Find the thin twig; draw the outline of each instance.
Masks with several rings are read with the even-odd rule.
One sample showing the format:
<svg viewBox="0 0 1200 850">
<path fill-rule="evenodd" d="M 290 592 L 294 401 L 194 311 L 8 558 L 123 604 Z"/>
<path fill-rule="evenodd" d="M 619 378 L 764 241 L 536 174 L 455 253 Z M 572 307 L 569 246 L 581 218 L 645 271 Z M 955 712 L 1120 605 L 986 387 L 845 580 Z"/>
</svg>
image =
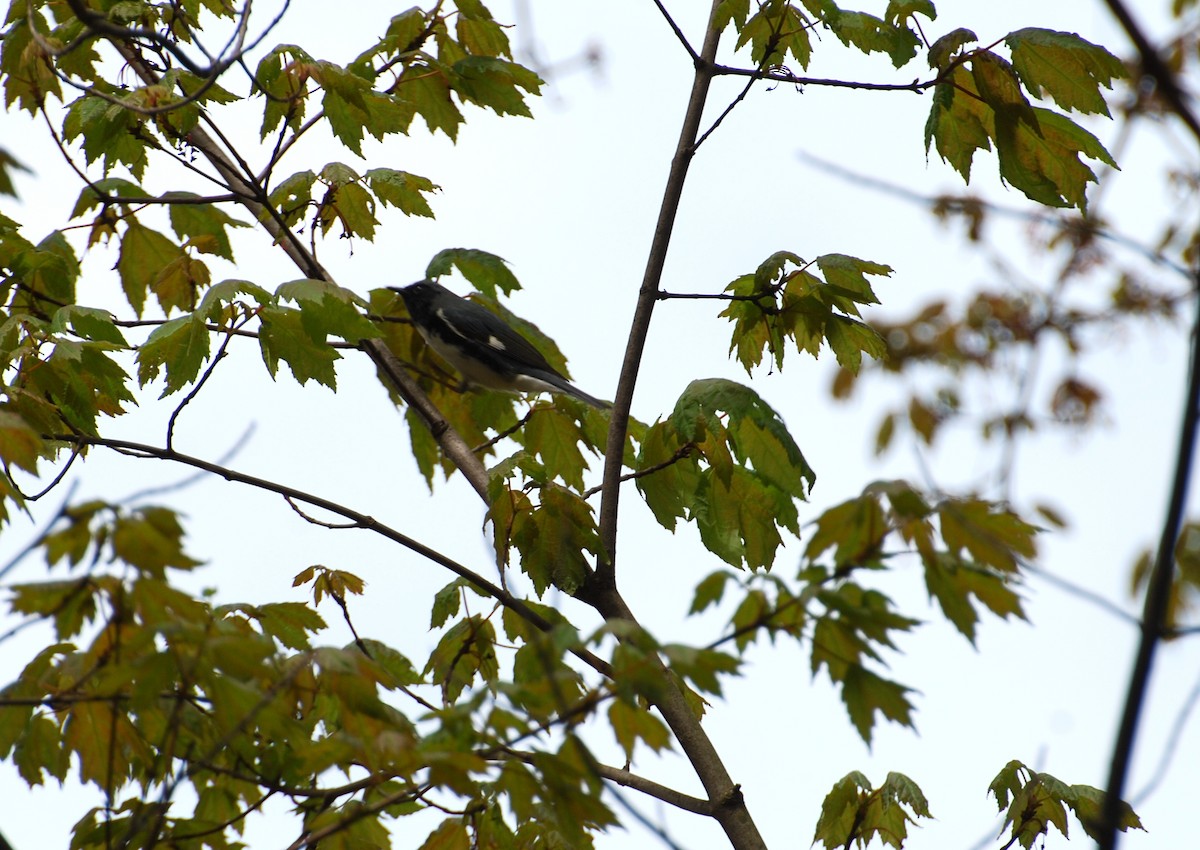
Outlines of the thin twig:
<svg viewBox="0 0 1200 850">
<path fill-rule="evenodd" d="M 881 91 L 911 91 L 919 93 L 938 84 L 944 76 L 924 81 L 914 80 L 908 84 L 885 83 L 875 83 L 824 78 L 817 78 L 797 76 L 786 70 L 775 70 L 740 68 L 722 65 L 714 65 L 711 72 L 717 76 L 749 76 L 757 79 L 768 80 L 800 86 L 807 85 L 834 87 Z"/>
<path fill-rule="evenodd" d="M 503 439 L 509 436 L 519 430 L 528 422 L 532 415 L 534 410 L 531 406 L 529 411 L 518 421 L 512 426 L 498 433 L 492 438 L 472 448 L 473 453 L 478 454 L 490 448 Z"/>
<path fill-rule="evenodd" d="M 174 431 L 177 420 L 183 410 L 197 395 L 211 377 L 217 365 L 225 358 L 229 344 L 233 337 L 233 332 L 227 332 L 216 353 L 203 373 L 173 411 L 168 420 L 165 443 L 168 450 L 173 450 Z"/>
<path fill-rule="evenodd" d="M 79 434 L 66 434 L 49 437 L 63 442 L 103 447 L 132 457 L 165 460 L 200 469 L 230 481 L 285 496 L 344 517 L 357 523 L 364 529 L 380 535 L 447 569 L 513 611 L 541 631 L 554 631 L 553 625 L 523 602 L 460 563 L 367 515 L 335 502 L 276 482 L 242 473 L 227 467 L 175 451 L 146 444 Z M 611 677 L 612 671 L 608 663 L 583 647 L 573 647 L 570 652 L 602 675 Z"/>
<path fill-rule="evenodd" d="M 621 476 L 620 481 L 622 483 L 647 476 L 666 468 L 689 456 L 695 448 L 695 444 L 689 443 L 676 450 L 672 457 L 659 463 L 650 466 Z M 602 490 L 603 486 L 599 485 L 588 489 L 583 493 L 583 498 L 589 498 Z"/>
<path fill-rule="evenodd" d="M 17 486 L 7 462 L 4 463 L 4 470 L 9 483 L 18 494 L 26 501 L 32 502 L 39 500 L 58 486 L 65 476 L 79 455 L 77 448 L 72 451 L 71 456 L 63 467 L 49 484 L 33 495 L 26 495 Z"/>
<path fill-rule="evenodd" d="M 309 523 L 321 527 L 333 530 L 339 530 L 360 529 L 365 526 L 353 521 L 345 523 L 332 523 L 319 520 L 303 511 L 292 497 L 288 495 L 284 495 L 284 499 L 289 506 L 303 519 Z"/>
<path fill-rule="evenodd" d="M 702 62 L 700 57 L 690 43 L 673 18 L 660 0 L 652 0 L 682 46 L 684 47 L 694 64 Z"/>
</svg>

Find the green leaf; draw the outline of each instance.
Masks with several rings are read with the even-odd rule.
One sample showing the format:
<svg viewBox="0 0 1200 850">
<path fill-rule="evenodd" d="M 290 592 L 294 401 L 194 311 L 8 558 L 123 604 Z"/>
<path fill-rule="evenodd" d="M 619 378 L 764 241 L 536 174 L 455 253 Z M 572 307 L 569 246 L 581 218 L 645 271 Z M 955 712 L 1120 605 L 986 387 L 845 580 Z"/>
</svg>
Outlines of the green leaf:
<svg viewBox="0 0 1200 850">
<path fill-rule="evenodd" d="M 211 322 L 222 324 L 228 324 L 230 314 L 229 305 L 239 301 L 239 296 L 247 295 L 254 299 L 254 304 L 248 306 L 252 309 L 255 305 L 262 306 L 275 303 L 275 299 L 263 288 L 249 281 L 231 279 L 222 281 L 208 288 L 195 312 Z"/>
<path fill-rule="evenodd" d="M 307 650 L 312 648 L 309 636 L 326 628 L 326 624 L 321 616 L 306 604 L 298 602 L 279 602 L 260 605 L 255 608 L 257 619 L 264 632 L 277 640 L 286 647 L 295 650 Z"/>
<path fill-rule="evenodd" d="M 358 183 L 360 179 L 353 170 L 341 163 L 329 163 L 322 170 L 320 178 L 330 187 L 318 207 L 318 222 L 323 234 L 328 232 L 335 222 L 341 224 L 344 238 L 359 235 L 369 240 L 373 240 L 375 227 L 379 223 L 374 214 L 376 204 L 370 193 Z"/>
<path fill-rule="evenodd" d="M 801 12 L 789 3 L 760 4 L 759 10 L 740 28 L 736 49 L 740 49 L 749 43 L 751 47 L 751 59 L 755 65 L 764 66 L 785 64 L 789 52 L 801 68 L 807 68 L 811 55 L 811 44 L 808 33 L 809 25 Z M 721 15 L 740 14 L 740 10 L 728 9 Z"/>
<path fill-rule="evenodd" d="M 449 618 L 458 614 L 460 607 L 462 592 L 465 583 L 463 579 L 456 579 L 444 587 L 435 594 L 431 615 L 430 628 L 434 629 L 442 627 Z"/>
<path fill-rule="evenodd" d="M 126 348 L 129 344 L 115 324 L 112 314 L 105 310 L 74 305 L 69 305 L 56 310 L 48 330 L 53 334 L 60 333 L 68 327 L 80 336 L 90 340 L 112 343 Z"/>
<path fill-rule="evenodd" d="M 921 14 L 930 20 L 936 20 L 937 16 L 935 8 L 931 0 L 890 0 L 883 17 L 894 24 L 903 26 L 908 18 L 911 18 L 917 14 Z"/>
<path fill-rule="evenodd" d="M 210 338 L 202 317 L 198 313 L 170 320 L 156 328 L 139 349 L 136 358 L 138 365 L 138 380 L 140 385 L 144 386 L 157 377 L 162 366 L 166 368 L 166 385 L 160 398 L 172 394 L 196 379 L 200 369 L 210 354 Z"/>
<path fill-rule="evenodd" d="M 829 26 L 844 46 L 852 46 L 867 54 L 875 52 L 886 53 L 895 67 L 899 68 L 914 58 L 921 43 L 919 36 L 905 26 L 889 23 L 865 12 L 843 11 L 828 19 Z"/>
<path fill-rule="evenodd" d="M 506 261 L 501 257 L 479 249 L 449 248 L 438 252 L 430 261 L 426 269 L 426 277 L 433 279 L 449 273 L 455 268 L 474 286 L 482 293 L 493 299 L 499 298 L 497 290 L 510 294 L 520 288 L 520 284 L 509 269 Z"/>
<path fill-rule="evenodd" d="M 454 817 L 444 820 L 429 836 L 418 850 L 469 850 L 472 846 L 471 840 L 462 818 Z"/>
<path fill-rule="evenodd" d="M 10 107 L 15 103 L 35 116 L 50 95 L 61 100 L 61 87 L 48 56 L 34 40 L 23 11 L 13 20 L 17 7 L 11 6 L 9 23 L 13 23 L 0 43 L 0 75 L 3 79 L 5 91 L 5 106 Z M 48 29 L 46 21 L 40 11 L 35 11 L 31 8 L 30 13 L 39 31 L 44 32 Z"/>
<path fill-rule="evenodd" d="M 123 178 L 109 177 L 96 181 L 82 190 L 74 208 L 71 214 L 71 218 L 77 218 L 94 208 L 104 206 L 106 197 L 143 198 L 150 198 L 149 194 L 137 184 Z"/>
<path fill-rule="evenodd" d="M 831 291 L 845 299 L 849 303 L 838 302 L 837 306 L 850 313 L 854 304 L 878 304 L 880 303 L 866 275 L 889 276 L 895 271 L 889 266 L 841 254 L 825 254 L 816 258 L 815 263 L 821 271 Z"/>
<path fill-rule="evenodd" d="M 732 448 L 738 460 L 753 467 L 756 475 L 775 485 L 794 498 L 806 499 L 817 478 L 779 415 L 752 389 L 726 379 L 703 379 L 692 381 L 678 400 L 670 420 L 682 440 L 691 442 L 702 436 L 702 429 L 718 423 L 722 414 L 728 417 L 726 427 Z"/>
<path fill-rule="evenodd" d="M 1004 576 L 986 568 L 939 553 L 933 558 L 924 558 L 926 587 L 931 598 L 935 598 L 947 618 L 973 645 L 975 640 L 975 626 L 979 618 L 971 600 L 972 595 L 1003 619 L 1011 615 L 1025 619 L 1020 597 L 1009 585 Z"/>
<path fill-rule="evenodd" d="M 879 303 L 866 276 L 892 274 L 889 266 L 839 254 L 822 255 L 809 265 L 793 252 L 779 251 L 761 263 L 753 276 L 743 275 L 725 287 L 735 298 L 720 315 L 734 320 L 730 349 L 748 372 L 761 363 L 765 353 L 770 353 L 777 367 L 782 369 L 788 338 L 801 350 L 817 358 L 823 342 L 829 345 L 842 365 L 856 371 L 864 351 L 874 357 L 882 356 L 887 349 L 878 334 L 854 317 L 860 316 L 859 305 Z M 808 270 L 813 263 L 826 275 L 825 282 Z M 786 264 L 800 266 L 795 271 L 785 272 Z"/>
<path fill-rule="evenodd" d="M 880 714 L 887 719 L 905 726 L 912 726 L 912 705 L 907 696 L 911 690 L 895 682 L 884 679 L 863 667 L 856 665 L 849 668 L 842 682 L 842 697 L 852 722 L 864 741 L 869 744 L 876 714 Z"/>
<path fill-rule="evenodd" d="M 471 56 L 454 63 L 452 88 L 463 100 L 492 110 L 498 115 L 515 115 L 533 117 L 525 100 L 525 92 L 538 95 L 542 82 L 536 74 L 520 65 L 503 59 L 484 56 Z"/>
<path fill-rule="evenodd" d="M 590 565 L 583 553 L 587 552 L 598 558 L 602 548 L 598 530 L 591 506 L 580 497 L 561 488 L 551 486 L 542 490 L 540 506 L 533 510 L 531 520 L 534 533 L 524 548 L 517 544 L 522 556 L 521 568 L 530 577 L 540 598 L 550 584 L 567 593 L 572 595 L 582 584 Z"/>
<path fill-rule="evenodd" d="M 699 613 L 721 601 L 728 581 L 733 578 L 732 574 L 724 570 L 719 570 L 708 575 L 697 585 L 692 603 L 689 609 L 689 614 Z"/>
<path fill-rule="evenodd" d="M 462 114 L 452 100 L 446 71 L 443 67 L 416 62 L 409 66 L 408 70 L 401 78 L 395 88 L 396 97 L 408 104 L 423 118 L 431 134 L 441 129 L 452 141 L 456 139 L 459 126 L 464 120 Z"/>
<path fill-rule="evenodd" d="M 1036 553 L 1035 536 L 1039 529 L 1021 520 L 1015 513 L 981 500 L 969 499 L 965 500 L 946 500 L 938 509 L 943 538 L 951 553 L 956 555 L 965 550 L 978 562 L 1006 573 L 1017 572 L 1019 558 L 1032 558 Z"/>
<path fill-rule="evenodd" d="M 656 423 L 648 429 L 640 445 L 635 470 L 642 472 L 657 467 L 652 473 L 639 475 L 635 482 L 639 492 L 659 523 L 666 529 L 674 531 L 677 519 L 688 518 L 695 503 L 694 497 L 700 483 L 700 468 L 690 448 L 686 453 L 681 451 L 683 445 L 670 421 Z"/>
<path fill-rule="evenodd" d="M 303 171 L 290 176 L 279 183 L 269 196 L 269 201 L 272 207 L 279 212 L 286 226 L 292 227 L 303 218 L 308 208 L 313 205 L 312 190 L 317 178 L 313 171 Z M 268 216 L 264 211 L 263 220 Z"/>
<path fill-rule="evenodd" d="M 647 709 L 634 706 L 623 700 L 617 699 L 610 704 L 608 715 L 609 722 L 616 740 L 626 753 L 627 759 L 633 759 L 636 743 L 640 740 L 656 752 L 669 748 L 671 740 L 670 732 L 662 721 Z"/>
<path fill-rule="evenodd" d="M 263 139 L 282 123 L 295 132 L 299 129 L 304 119 L 307 99 L 306 82 L 315 70 L 315 63 L 312 57 L 294 45 L 278 45 L 260 61 L 255 72 L 255 92 L 264 96 L 264 117 L 259 134 Z"/>
<path fill-rule="evenodd" d="M 914 823 L 914 816 L 932 818 L 925 797 L 916 784 L 905 775 L 892 772 L 880 788 L 874 791 L 864 775 L 855 770 L 836 783 L 824 800 L 813 843 L 821 842 L 830 850 L 856 845 L 865 847 L 877 837 L 899 850 L 908 836 L 908 825 Z"/>
<path fill-rule="evenodd" d="M 295 301 L 300 309 L 301 322 L 311 339 L 322 344 L 328 335 L 338 336 L 349 342 L 356 343 L 364 339 L 378 338 L 381 332 L 359 309 L 366 306 L 364 300 L 351 291 L 324 280 L 307 278 L 282 284 L 276 289 L 277 298 Z"/>
<path fill-rule="evenodd" d="M 783 542 L 778 530 L 781 526 L 798 535 L 798 518 L 795 505 L 787 495 L 763 482 L 740 466 L 735 468 L 728 484 L 710 470 L 701 475 L 701 485 L 696 495 L 694 514 L 703 545 L 731 566 L 770 569 L 777 551 Z"/>
<path fill-rule="evenodd" d="M 960 51 L 967 44 L 978 41 L 976 34 L 970 30 L 963 28 L 958 28 L 938 38 L 930 47 L 928 53 L 928 61 L 929 67 L 940 72 L 945 70 Z"/>
<path fill-rule="evenodd" d="M 233 218 L 212 204 L 173 203 L 170 207 L 170 217 L 173 229 L 180 239 L 188 238 L 195 249 L 204 253 L 214 254 L 232 262 L 234 259 L 227 231 L 227 227 L 248 227 L 249 225 Z M 184 198 L 198 197 L 190 193 L 176 192 L 168 193 L 167 197 Z"/>
<path fill-rule="evenodd" d="M 484 8 L 484 14 L 474 15 L 463 13 L 464 3 L 458 3 L 460 14 L 456 22 L 456 33 L 460 44 L 471 53 L 476 55 L 511 58 L 511 51 L 508 38 L 503 28 L 492 19 Z"/>
<path fill-rule="evenodd" d="M 174 511 L 165 508 L 148 507 L 127 516 L 118 517 L 114 522 L 112 536 L 113 550 L 117 557 L 137 568 L 153 576 L 161 577 L 167 567 L 189 569 L 201 563 L 183 553 L 183 530 Z"/>
<path fill-rule="evenodd" d="M 701 692 L 721 696 L 722 691 L 718 675 L 737 675 L 742 664 L 736 657 L 711 648 L 698 648 L 677 644 L 669 644 L 661 647 L 661 651 L 671 671 L 682 678 L 688 680 Z"/>
<path fill-rule="evenodd" d="M 472 616 L 459 621 L 445 633 L 431 655 L 425 669 L 441 687 L 446 703 L 453 703 L 478 677 L 489 682 L 496 680 L 499 671 L 495 650 L 495 633 L 491 621 Z"/>
<path fill-rule="evenodd" d="M 521 437 L 523 444 L 528 451 L 540 458 L 550 476 L 559 478 L 568 486 L 580 492 L 583 488 L 583 471 L 588 465 L 578 445 L 585 438 L 578 423 L 553 405 L 539 403 L 532 407 Z"/>
<path fill-rule="evenodd" d="M 370 94 L 371 86 L 369 81 L 333 63 L 321 60 L 314 63 L 312 67 L 313 76 L 325 91 L 322 106 L 332 132 L 341 143 L 358 156 L 362 156 L 361 145 L 364 127 L 369 126 L 371 116 L 366 104 L 366 97 Z"/>
<path fill-rule="evenodd" d="M 1022 121 L 1014 123 L 998 122 L 996 139 L 1001 176 L 1031 199 L 1050 206 L 1073 206 L 1086 211 L 1086 185 L 1098 181 L 1093 171 L 1080 160 L 1081 155 L 1116 168 L 1117 164 L 1096 137 L 1064 116 L 1035 106 L 1032 110 L 1037 126 Z"/>
<path fill-rule="evenodd" d="M 995 132 L 993 114 L 983 102 L 975 97 L 974 86 L 966 69 L 959 67 L 954 70 L 950 81 L 940 83 L 935 87 L 930 114 L 925 127 L 925 145 L 927 153 L 931 145 L 935 145 L 940 157 L 949 164 L 969 183 L 973 154 L 978 150 L 991 150 L 991 139 Z"/>
<path fill-rule="evenodd" d="M 46 450 L 43 440 L 19 415 L 6 411 L 0 411 L 0 459 L 7 465 L 14 465 L 34 475 L 37 475 L 37 461 Z"/>
<path fill-rule="evenodd" d="M 870 494 L 864 494 L 827 510 L 816 519 L 816 528 L 805 550 L 805 557 L 814 562 L 821 554 L 831 548 L 835 549 L 833 562 L 835 567 L 858 566 L 876 561 L 881 555 L 883 541 L 891 529 L 878 498 Z"/>
<path fill-rule="evenodd" d="M 1065 838 L 1067 834 L 1066 808 L 1072 809 L 1091 838 L 1097 838 L 1100 824 L 1099 817 L 1103 805 L 1104 793 L 1098 789 L 1080 785 L 1069 786 L 1051 775 L 1032 770 L 1019 761 L 1013 760 L 1008 763 L 989 785 L 989 791 L 996 799 L 1000 811 L 1005 813 L 1004 826 L 1011 825 L 1010 844 L 1019 842 L 1022 847 L 1031 848 L 1040 836 L 1046 836 L 1052 823 Z M 1133 828 L 1144 829 L 1129 804 L 1121 801 L 1118 827 L 1123 831 Z"/>
<path fill-rule="evenodd" d="M 1011 33 L 1004 39 L 1012 54 L 1012 63 L 1024 86 L 1037 97 L 1047 96 L 1064 109 L 1109 116 L 1109 111 L 1100 87 L 1111 90 L 1113 81 L 1125 78 L 1128 72 L 1123 62 L 1104 48 L 1087 41 L 1076 34 L 1033 28 L 1025 28 Z"/>
<path fill-rule="evenodd" d="M 171 240 L 156 231 L 145 227 L 132 219 L 122 237 L 117 266 L 123 289 L 130 305 L 138 316 L 142 316 L 147 293 L 171 267 L 172 263 L 185 256 L 181 248 Z"/>
<path fill-rule="evenodd" d="M 70 765 L 71 751 L 62 745 L 58 725 L 43 713 L 32 717 L 24 734 L 17 742 L 14 749 L 13 760 L 22 778 L 31 786 L 43 784 L 46 772 L 60 781 L 64 780 Z M 107 735 L 101 735 L 102 739 L 107 740 Z"/>
<path fill-rule="evenodd" d="M 433 183 L 429 179 L 401 171 L 383 168 L 368 170 L 364 176 L 376 197 L 385 204 L 396 207 L 406 214 L 434 218 L 434 214 L 424 195 L 440 190 L 440 186 Z"/>
<path fill-rule="evenodd" d="M 105 175 L 117 164 L 124 164 L 137 181 L 141 181 L 147 162 L 147 144 L 139 138 L 145 126 L 136 111 L 120 103 L 112 103 L 93 95 L 85 95 L 70 105 L 63 126 L 63 137 L 70 142 L 81 138 L 86 161 L 90 164 L 103 156 L 104 160 L 103 168 Z M 134 106 L 139 98 L 127 94 L 130 104 Z M 119 98 L 122 92 L 114 89 L 110 94 Z"/>
<path fill-rule="evenodd" d="M 855 374 L 860 370 L 864 351 L 874 359 L 881 359 L 888 353 L 886 344 L 876 331 L 864 323 L 851 318 L 834 314 L 825 325 L 825 338 L 839 365 Z"/>
<path fill-rule="evenodd" d="M 336 391 L 336 375 L 334 363 L 341 358 L 337 351 L 322 340 L 315 340 L 307 328 L 301 311 L 284 307 L 265 307 L 258 313 L 262 324 L 259 339 L 265 365 L 272 377 L 276 376 L 280 359 L 287 363 L 297 381 L 302 385 L 312 378 Z"/>
<path fill-rule="evenodd" d="M 739 33 L 743 29 L 749 16 L 750 8 L 750 0 L 722 0 L 715 13 L 713 21 L 715 30 L 721 33 L 731 22 Z"/>
</svg>

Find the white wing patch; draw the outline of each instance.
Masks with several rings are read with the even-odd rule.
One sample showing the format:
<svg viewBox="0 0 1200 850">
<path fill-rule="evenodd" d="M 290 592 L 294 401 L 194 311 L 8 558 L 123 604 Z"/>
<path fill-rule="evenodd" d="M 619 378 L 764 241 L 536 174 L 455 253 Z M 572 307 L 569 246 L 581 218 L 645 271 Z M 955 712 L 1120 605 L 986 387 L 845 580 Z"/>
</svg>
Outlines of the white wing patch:
<svg viewBox="0 0 1200 850">
<path fill-rule="evenodd" d="M 489 335 L 488 340 L 488 345 L 493 348 L 502 351 L 506 350 L 506 346 L 503 341 L 494 336 Z"/>
<path fill-rule="evenodd" d="M 445 326 L 451 330 L 458 338 L 466 339 L 466 336 L 456 327 L 449 320 L 444 309 L 440 307 L 436 309 L 436 314 L 440 320 L 441 319 Z"/>
</svg>

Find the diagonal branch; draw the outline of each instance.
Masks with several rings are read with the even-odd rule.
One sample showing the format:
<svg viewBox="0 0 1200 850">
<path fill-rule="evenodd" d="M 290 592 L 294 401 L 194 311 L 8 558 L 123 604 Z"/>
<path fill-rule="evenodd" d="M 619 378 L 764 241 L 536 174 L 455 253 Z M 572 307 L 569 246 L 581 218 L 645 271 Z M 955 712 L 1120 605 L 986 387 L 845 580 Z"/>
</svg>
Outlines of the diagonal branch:
<svg viewBox="0 0 1200 850">
<path fill-rule="evenodd" d="M 660 0 L 653 0 L 660 13 L 672 30 L 678 40 L 687 52 L 695 64 L 699 66 L 703 61 L 692 46 L 674 19 L 667 10 Z"/>
<path fill-rule="evenodd" d="M 46 438 L 77 446 L 98 446 L 139 458 L 152 458 L 169 461 L 199 469 L 231 481 L 278 494 L 291 501 L 304 503 L 347 519 L 360 528 L 376 533 L 405 547 L 468 581 L 482 593 L 492 597 L 541 631 L 553 632 L 552 624 L 521 601 L 471 569 L 372 517 L 341 504 L 277 482 L 249 475 L 227 467 L 169 449 L 135 442 L 97 437 L 81 434 L 57 434 Z M 612 677 L 611 665 L 586 649 L 576 648 L 570 652 L 589 666 L 607 677 Z"/>
</svg>

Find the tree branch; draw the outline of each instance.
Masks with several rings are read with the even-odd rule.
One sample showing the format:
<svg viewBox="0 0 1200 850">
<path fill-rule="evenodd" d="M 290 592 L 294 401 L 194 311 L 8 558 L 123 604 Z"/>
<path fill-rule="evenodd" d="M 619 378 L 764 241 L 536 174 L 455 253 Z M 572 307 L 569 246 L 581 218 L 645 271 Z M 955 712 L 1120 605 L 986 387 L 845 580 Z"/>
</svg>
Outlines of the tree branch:
<svg viewBox="0 0 1200 850">
<path fill-rule="evenodd" d="M 608 561 L 597 565 L 595 583 L 601 587 L 615 588 L 616 542 L 623 450 L 628 428 L 632 399 L 653 312 L 688 170 L 695 151 L 694 147 L 713 75 L 714 63 L 720 36 L 713 23 L 719 2 L 714 0 L 700 58 L 696 65 L 692 89 L 669 173 L 629 335 L 614 405 L 606 448 L 600 521 L 600 533 Z"/>
<path fill-rule="evenodd" d="M 635 774 L 627 770 L 597 763 L 595 767 L 600 777 L 656 798 L 674 807 L 702 815 L 711 816 L 713 807 L 709 801 L 688 795 Z"/>
<path fill-rule="evenodd" d="M 683 33 L 681 29 L 660 0 L 653 0 L 656 7 L 692 60 L 697 66 L 703 62 Z"/>
<path fill-rule="evenodd" d="M 1121 804 L 1155 652 L 1163 634 L 1172 587 L 1175 562 L 1175 548 L 1186 507 L 1200 412 L 1200 302 L 1200 296 L 1196 300 L 1196 317 L 1192 328 L 1190 372 L 1184 397 L 1183 410 L 1172 487 L 1154 564 L 1148 581 L 1141 626 L 1141 634 L 1118 734 L 1115 742 L 1097 840 L 1100 850 L 1112 850 L 1117 846 Z M 1143 69 L 1152 77 L 1164 99 L 1200 144 L 1200 126 L 1172 72 L 1153 47 L 1121 0 L 1105 1 L 1136 47 Z M 1200 290 L 1200 266 L 1193 275 L 1193 292 Z"/>
<path fill-rule="evenodd" d="M 721 0 L 713 0 L 692 88 L 668 178 L 628 340 L 607 440 L 599 530 L 608 561 L 601 560 L 578 596 L 595 607 L 606 618 L 637 622 L 616 588 L 616 536 L 623 449 L 628 428 L 632 399 L 672 233 L 712 77 L 720 34 L 713 22 Z M 765 850 L 766 845 L 746 807 L 739 786 L 733 782 L 718 753 L 678 687 L 673 682 L 664 666 L 661 672 L 665 682 L 661 697 L 655 703 L 703 784 L 712 808 L 711 813 L 721 826 L 735 850 Z"/>
<path fill-rule="evenodd" d="M 938 84 L 944 75 L 925 81 L 915 80 L 908 84 L 863 82 L 836 79 L 803 77 L 795 75 L 785 69 L 775 70 L 740 68 L 716 64 L 712 69 L 713 76 L 745 76 L 801 86 L 808 85 L 882 91 L 909 91 L 920 93 Z"/>
<path fill-rule="evenodd" d="M 436 563 L 469 582 L 483 593 L 493 598 L 545 633 L 553 631 L 553 626 L 524 603 L 474 571 L 433 549 L 367 515 L 340 504 L 289 486 L 253 476 L 179 452 L 146 444 L 79 434 L 59 434 L 46 438 L 78 446 L 97 446 L 107 448 L 135 457 L 165 460 L 197 468 L 231 481 L 275 493 L 297 502 L 302 502 L 348 519 L 357 526 L 385 537 Z M 571 652 L 591 668 L 611 679 L 612 670 L 607 662 L 583 648 L 572 648 Z"/>
</svg>

